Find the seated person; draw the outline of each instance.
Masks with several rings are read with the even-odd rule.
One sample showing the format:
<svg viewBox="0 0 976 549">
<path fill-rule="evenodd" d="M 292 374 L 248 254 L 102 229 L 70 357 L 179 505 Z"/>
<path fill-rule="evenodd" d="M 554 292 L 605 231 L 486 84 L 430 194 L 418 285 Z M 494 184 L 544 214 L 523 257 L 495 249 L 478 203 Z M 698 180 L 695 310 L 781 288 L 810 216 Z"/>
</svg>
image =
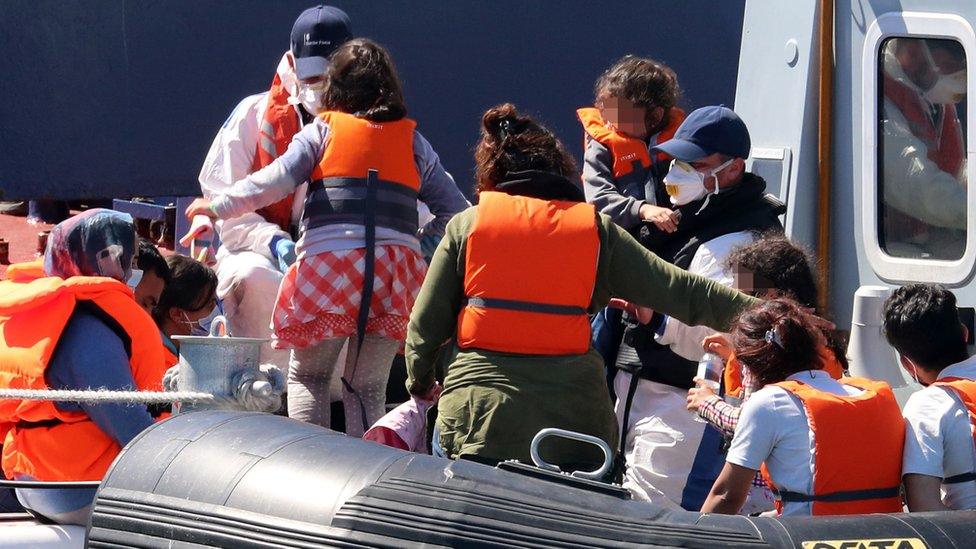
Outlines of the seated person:
<svg viewBox="0 0 976 549">
<path fill-rule="evenodd" d="M 96 387 L 117 390 L 160 390 L 165 367 L 163 346 L 150 316 L 137 304 L 126 284 L 137 261 L 137 241 L 132 219 L 126 214 L 95 208 L 64 221 L 51 230 L 42 270 L 35 267 L 14 269 L 18 276 L 0 282 L 0 387 L 38 389 L 85 389 Z M 0 428 L 3 432 L 2 465 L 5 475 L 16 480 L 62 481 L 100 481 L 121 448 L 154 421 L 145 405 L 4 399 L 0 401 Z M 95 490 L 17 489 L 18 500 L 31 511 L 59 523 L 86 524 Z"/>
<path fill-rule="evenodd" d="M 976 509 L 976 459 L 974 455 L 973 418 L 976 411 L 976 360 L 969 354 L 966 343 L 969 333 L 959 320 L 955 295 L 940 285 L 915 284 L 896 289 L 885 305 L 884 329 L 887 339 L 898 352 L 902 366 L 925 388 L 911 395 L 903 410 L 907 426 L 902 471 L 908 508 L 911 512 L 945 510 Z"/>
<path fill-rule="evenodd" d="M 171 274 L 170 280 L 163 292 L 153 314 L 154 319 L 163 335 L 164 344 L 171 355 L 171 365 L 175 364 L 178 356 L 178 343 L 170 338 L 179 335 L 208 335 L 210 321 L 220 313 L 216 292 L 218 282 L 215 272 L 203 263 L 183 255 L 174 255 L 167 258 L 166 263 Z"/>
<path fill-rule="evenodd" d="M 904 430 L 899 407 L 888 384 L 859 378 L 833 379 L 824 371 L 819 351 L 824 344 L 820 320 L 805 312 L 795 301 L 775 297 L 748 310 L 736 321 L 731 332 L 734 351 L 739 361 L 752 372 L 761 388 L 746 401 L 722 470 L 702 508 L 702 512 L 736 514 L 745 501 L 756 474 L 760 469 L 778 499 L 776 506 L 781 515 L 790 516 L 900 512 L 901 455 L 904 441 Z"/>
<path fill-rule="evenodd" d="M 158 303 L 162 292 L 170 277 L 170 271 L 165 260 L 156 247 L 147 239 L 139 237 L 139 250 L 136 268 L 132 268 L 132 275 L 130 281 L 133 285 L 136 302 L 150 314 Z"/>
<path fill-rule="evenodd" d="M 812 310 L 817 306 L 819 291 L 811 262 L 806 252 L 779 232 L 775 231 L 764 234 L 759 240 L 733 249 L 725 261 L 725 269 L 733 275 L 733 286 L 746 293 L 762 298 L 785 295 L 797 300 L 802 306 Z M 726 445 L 734 435 L 741 411 L 741 404 L 757 389 L 754 376 L 739 362 L 731 351 L 731 346 L 725 334 L 715 334 L 704 339 L 705 349 L 716 354 L 725 362 L 721 396 L 696 378 L 696 386 L 688 391 L 687 408 L 723 433 Z M 832 329 L 826 329 L 823 334 L 828 345 L 819 350 L 825 370 L 835 379 L 840 379 L 846 368 L 845 348 Z M 757 475 L 746 504 L 740 511 L 743 515 L 773 510 L 774 498 L 761 475 Z"/>
</svg>

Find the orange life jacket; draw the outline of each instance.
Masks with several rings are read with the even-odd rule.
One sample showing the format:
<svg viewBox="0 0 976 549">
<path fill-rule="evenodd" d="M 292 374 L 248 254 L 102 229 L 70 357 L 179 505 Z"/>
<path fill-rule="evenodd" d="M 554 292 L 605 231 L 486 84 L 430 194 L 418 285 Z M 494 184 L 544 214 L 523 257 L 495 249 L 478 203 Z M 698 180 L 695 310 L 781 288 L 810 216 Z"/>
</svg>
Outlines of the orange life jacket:
<svg viewBox="0 0 976 549">
<path fill-rule="evenodd" d="M 620 132 L 603 121 L 599 108 L 578 108 L 577 113 L 586 134 L 586 139 L 594 139 L 609 149 L 613 158 L 613 178 L 620 178 L 633 172 L 638 168 L 645 170 L 651 166 L 651 158 L 649 154 L 647 144 L 643 141 Z M 673 107 L 669 112 L 669 119 L 668 124 L 658 135 L 657 142 L 662 143 L 673 138 L 675 132 L 685 118 L 685 113 L 681 108 Z M 657 153 L 655 161 L 666 161 L 671 159 L 666 153 Z"/>
<path fill-rule="evenodd" d="M 163 345 L 157 328 L 149 315 L 134 300 L 132 292 L 124 283 L 105 277 L 72 277 L 66 280 L 56 277 L 0 281 L 0 387 L 20 389 L 46 389 L 44 373 L 66 325 L 76 307 L 82 304 L 108 316 L 118 325 L 112 328 L 123 335 L 135 384 L 139 390 L 161 390 L 161 380 L 166 368 Z M 0 430 L 7 430 L 3 443 L 2 465 L 6 476 L 27 475 L 40 480 L 57 481 L 100 480 L 119 451 L 120 446 L 82 412 L 61 411 L 50 401 L 0 399 Z"/>
<path fill-rule="evenodd" d="M 300 118 L 294 106 L 288 103 L 289 95 L 281 80 L 280 75 L 276 74 L 269 92 L 266 106 L 263 117 L 259 125 L 258 141 L 252 164 L 252 173 L 270 164 L 286 150 L 292 139 L 301 129 Z M 266 220 L 276 224 L 286 232 L 290 232 L 294 197 L 294 192 L 283 199 L 256 211 Z"/>
<path fill-rule="evenodd" d="M 724 381 L 724 396 L 734 399 L 741 399 L 743 391 L 742 378 L 742 366 L 733 353 L 728 359 L 723 373 Z M 825 371 L 834 379 L 840 380 L 844 374 L 844 368 L 832 350 L 825 346 L 821 346 L 818 351 L 819 356 L 822 362 L 822 369 Z"/>
<path fill-rule="evenodd" d="M 904 421 L 892 390 L 886 383 L 862 378 L 842 378 L 840 383 L 862 389 L 864 393 L 854 396 L 842 396 L 818 390 L 799 381 L 786 381 L 773 384 L 792 393 L 802 401 L 814 440 L 814 467 L 813 494 L 778 491 L 764 464 L 762 470 L 764 478 L 777 496 L 777 509 L 781 511 L 782 502 L 812 502 L 812 515 L 835 515 L 902 512 L 900 492 L 902 459 L 905 432 Z"/>
<path fill-rule="evenodd" d="M 418 228 L 417 200 L 421 179 L 414 160 L 413 141 L 415 122 L 405 119 L 389 122 L 375 122 L 338 112 L 327 112 L 319 115 L 329 126 L 328 143 L 318 164 L 313 171 L 302 220 L 302 231 L 306 232 L 313 228 L 336 223 L 362 225 L 367 213 L 374 216 L 376 225 L 393 229 L 408 235 L 415 235 Z"/>
<path fill-rule="evenodd" d="M 594 286 L 600 245 L 594 207 L 588 204 L 568 201 L 549 201 L 497 192 L 481 192 L 476 218 L 466 243 L 464 287 L 465 304 L 458 319 L 457 338 L 459 347 L 532 355 L 563 355 L 584 353 L 590 348 L 590 328 L 587 312 Z"/>
<path fill-rule="evenodd" d="M 33 261 L 13 264 L 7 268 L 7 278 L 12 281 L 18 282 L 27 281 L 44 276 L 43 265 L 43 259 L 37 259 Z"/>
<path fill-rule="evenodd" d="M 933 385 L 942 387 L 954 393 L 968 412 L 974 444 L 976 446 L 976 381 L 963 378 L 953 377 L 948 377 L 936 381 Z M 943 479 L 943 484 L 954 484 L 966 482 L 976 481 L 976 471 L 947 477 Z"/>
</svg>

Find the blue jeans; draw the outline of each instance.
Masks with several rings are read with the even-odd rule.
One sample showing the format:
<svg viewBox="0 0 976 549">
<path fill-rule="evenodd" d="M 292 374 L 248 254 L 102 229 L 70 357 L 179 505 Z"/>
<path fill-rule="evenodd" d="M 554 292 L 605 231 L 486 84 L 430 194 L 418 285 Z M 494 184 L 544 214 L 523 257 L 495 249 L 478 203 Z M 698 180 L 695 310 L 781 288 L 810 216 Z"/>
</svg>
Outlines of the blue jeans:
<svg viewBox="0 0 976 549">
<path fill-rule="evenodd" d="M 436 425 L 433 428 L 431 445 L 432 449 L 432 455 L 436 457 L 450 459 L 440 444 L 439 437 L 439 430 Z"/>
</svg>

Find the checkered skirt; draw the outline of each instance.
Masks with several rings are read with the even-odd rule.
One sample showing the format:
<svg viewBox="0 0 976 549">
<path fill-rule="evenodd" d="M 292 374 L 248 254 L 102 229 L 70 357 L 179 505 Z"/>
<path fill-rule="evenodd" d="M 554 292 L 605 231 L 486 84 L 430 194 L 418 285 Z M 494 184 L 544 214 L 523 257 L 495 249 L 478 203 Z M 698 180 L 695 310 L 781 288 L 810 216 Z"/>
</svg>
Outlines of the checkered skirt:
<svg viewBox="0 0 976 549">
<path fill-rule="evenodd" d="M 365 263 L 365 248 L 322 253 L 301 259 L 291 266 L 285 276 L 278 293 L 272 322 L 276 348 L 305 348 L 327 339 L 350 336 L 356 334 L 356 322 L 360 304 Z M 405 340 L 409 315 L 427 270 L 427 265 L 419 253 L 406 246 L 385 245 L 377 247 L 376 252 L 373 293 L 366 332 L 401 341 Z"/>
</svg>

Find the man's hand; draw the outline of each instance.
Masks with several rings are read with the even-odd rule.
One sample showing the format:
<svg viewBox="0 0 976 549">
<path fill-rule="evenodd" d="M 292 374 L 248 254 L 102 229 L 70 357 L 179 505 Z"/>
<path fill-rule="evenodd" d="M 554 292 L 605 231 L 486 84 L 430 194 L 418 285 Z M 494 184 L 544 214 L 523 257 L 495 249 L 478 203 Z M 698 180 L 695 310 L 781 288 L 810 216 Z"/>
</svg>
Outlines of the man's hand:
<svg viewBox="0 0 976 549">
<path fill-rule="evenodd" d="M 187 219 L 192 220 L 195 215 L 202 215 L 214 219 L 218 218 L 217 214 L 215 213 L 209 200 L 205 198 L 197 198 L 189 205 L 185 213 Z"/>
<path fill-rule="evenodd" d="M 713 334 L 703 339 L 702 344 L 705 351 L 713 353 L 720 357 L 723 361 L 728 361 L 732 353 L 732 345 L 724 334 Z"/>
<path fill-rule="evenodd" d="M 712 389 L 702 385 L 703 380 L 700 378 L 695 378 L 696 387 L 689 389 L 686 399 L 686 406 L 689 411 L 696 412 L 704 405 L 709 397 L 717 395 Z"/>
<path fill-rule="evenodd" d="M 614 308 L 621 309 L 629 313 L 637 319 L 642 324 L 648 324 L 651 320 L 653 315 L 653 311 L 651 308 L 634 304 L 622 299 L 616 298 L 611 298 L 608 304 L 609 307 Z"/>
<path fill-rule="evenodd" d="M 645 203 L 639 207 L 639 214 L 641 219 L 652 223 L 659 229 L 667 233 L 672 233 L 676 231 L 680 218 L 680 214 L 673 210 Z"/>
</svg>

